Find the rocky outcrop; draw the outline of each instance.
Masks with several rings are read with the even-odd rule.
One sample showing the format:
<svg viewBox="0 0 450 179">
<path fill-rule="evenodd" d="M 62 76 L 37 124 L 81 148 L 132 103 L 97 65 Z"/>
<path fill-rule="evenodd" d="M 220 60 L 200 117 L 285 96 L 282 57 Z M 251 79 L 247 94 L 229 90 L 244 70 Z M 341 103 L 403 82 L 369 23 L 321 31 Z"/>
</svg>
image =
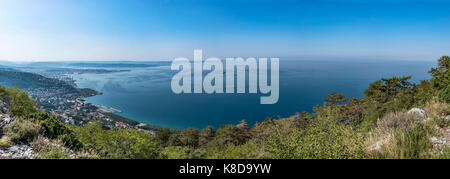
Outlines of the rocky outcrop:
<svg viewBox="0 0 450 179">
<path fill-rule="evenodd" d="M 437 137 L 431 137 L 430 140 L 435 146 L 436 147 L 443 147 L 447 146 L 450 147 L 450 128 L 441 128 L 437 127 L 437 130 L 443 135 L 441 135 Z"/>
<path fill-rule="evenodd" d="M 8 147 L 0 148 L 0 159 L 34 159 L 36 156 L 36 154 L 35 154 L 30 146 L 25 144 L 21 144 L 23 145 L 19 145 Z"/>
<path fill-rule="evenodd" d="M 0 114 L 0 128 L 2 128 L 11 122 L 12 120 L 8 114 Z"/>
<path fill-rule="evenodd" d="M 21 145 L 16 145 L 5 147 L 6 146 L 0 147 L 0 159 L 34 159 L 36 156 L 35 152 L 32 149 L 30 145 L 26 144 L 19 144 Z M 3 132 L 3 127 L 4 127 L 13 121 L 13 119 L 7 114 L 0 114 L 0 139 L 4 139 Z"/>
<path fill-rule="evenodd" d="M 409 109 L 408 114 L 412 115 L 416 115 L 422 118 L 425 118 L 426 116 L 426 112 L 423 110 L 419 108 L 414 108 L 410 110 Z"/>
<path fill-rule="evenodd" d="M 7 125 L 12 122 L 12 118 L 9 118 L 11 117 L 7 114 L 0 114 L 0 139 L 3 135 L 3 127 Z"/>
</svg>

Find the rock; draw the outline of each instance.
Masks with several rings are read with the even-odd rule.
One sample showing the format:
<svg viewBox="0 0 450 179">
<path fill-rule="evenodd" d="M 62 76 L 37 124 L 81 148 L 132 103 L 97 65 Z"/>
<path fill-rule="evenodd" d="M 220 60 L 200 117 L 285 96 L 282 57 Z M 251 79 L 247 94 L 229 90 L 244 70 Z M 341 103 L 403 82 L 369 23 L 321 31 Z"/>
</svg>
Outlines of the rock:
<svg viewBox="0 0 450 179">
<path fill-rule="evenodd" d="M 12 122 L 12 120 L 8 114 L 0 114 L 0 128 L 1 128 Z"/>
<path fill-rule="evenodd" d="M 423 110 L 419 108 L 414 108 L 410 110 L 409 109 L 408 114 L 411 114 L 419 116 L 422 118 L 425 118 L 426 116 L 426 112 Z"/>
<path fill-rule="evenodd" d="M 18 151 L 19 150 L 18 147 L 14 146 L 12 147 L 11 148 L 10 146 L 9 151 L 14 153 Z"/>
<path fill-rule="evenodd" d="M 34 159 L 36 156 L 32 149 L 29 145 L 23 144 L 24 145 L 11 146 L 13 147 L 5 148 L 0 148 L 0 158 L 9 159 Z"/>
<path fill-rule="evenodd" d="M 376 143 L 366 148 L 368 149 L 365 150 L 369 151 L 373 151 L 380 150 L 382 145 L 383 145 L 385 141 L 383 139 L 376 142 Z"/>
<path fill-rule="evenodd" d="M 436 144 L 444 144 L 445 142 L 445 140 L 435 137 L 431 137 L 430 140 L 432 142 Z"/>
<path fill-rule="evenodd" d="M 448 115 L 443 119 L 450 121 L 450 115 Z"/>
</svg>

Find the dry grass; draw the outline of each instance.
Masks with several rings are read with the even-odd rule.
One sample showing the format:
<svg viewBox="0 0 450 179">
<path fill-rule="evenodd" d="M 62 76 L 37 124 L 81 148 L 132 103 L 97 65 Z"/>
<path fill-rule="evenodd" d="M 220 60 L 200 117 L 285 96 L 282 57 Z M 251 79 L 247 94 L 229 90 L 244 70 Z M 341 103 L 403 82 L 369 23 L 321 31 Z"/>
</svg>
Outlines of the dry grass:
<svg viewBox="0 0 450 179">
<path fill-rule="evenodd" d="M 438 100 L 434 98 L 425 104 L 422 108 L 422 109 L 426 111 L 429 117 L 429 118 L 438 117 L 440 118 L 450 115 L 450 104 L 441 102 Z"/>
<path fill-rule="evenodd" d="M 377 127 L 373 130 L 371 132 L 366 142 L 366 150 L 371 153 L 372 153 L 374 158 L 414 158 L 421 157 L 430 146 L 427 137 L 430 133 L 426 124 L 425 120 L 415 115 L 408 114 L 405 112 L 398 112 L 396 113 L 389 113 L 377 121 Z"/>
</svg>

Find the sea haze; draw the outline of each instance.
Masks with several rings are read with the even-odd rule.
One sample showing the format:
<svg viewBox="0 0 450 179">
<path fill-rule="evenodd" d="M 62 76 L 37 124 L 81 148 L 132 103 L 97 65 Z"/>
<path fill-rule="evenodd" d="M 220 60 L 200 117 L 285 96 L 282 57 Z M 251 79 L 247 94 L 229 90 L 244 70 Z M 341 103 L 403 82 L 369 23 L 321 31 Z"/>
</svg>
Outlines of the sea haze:
<svg viewBox="0 0 450 179">
<path fill-rule="evenodd" d="M 160 62 L 138 63 L 134 64 L 117 62 L 97 62 L 91 65 L 78 63 L 72 66 L 77 67 L 123 70 L 120 72 L 100 74 L 84 73 L 72 75 L 80 88 L 91 88 L 103 92 L 103 95 L 86 98 L 89 102 L 119 109 L 123 111 L 120 115 L 137 121 L 154 125 L 175 128 L 182 128 L 193 127 L 202 128 L 208 125 L 216 127 L 226 124 L 235 124 L 244 119 L 251 125 L 260 122 L 269 117 L 279 118 L 291 116 L 298 112 L 306 111 L 311 112 L 312 107 L 323 103 L 323 99 L 332 92 L 343 92 L 349 96 L 356 97 L 362 97 L 364 91 L 370 83 L 385 77 L 386 78 L 397 76 L 413 76 L 413 82 L 429 79 L 428 70 L 436 64 L 432 62 L 408 62 L 404 61 L 362 62 L 347 62 L 280 60 L 280 96 L 277 104 L 269 105 L 260 105 L 260 94 L 184 94 L 178 95 L 173 93 L 170 86 L 171 78 L 177 71 L 170 71 L 170 63 Z"/>
</svg>

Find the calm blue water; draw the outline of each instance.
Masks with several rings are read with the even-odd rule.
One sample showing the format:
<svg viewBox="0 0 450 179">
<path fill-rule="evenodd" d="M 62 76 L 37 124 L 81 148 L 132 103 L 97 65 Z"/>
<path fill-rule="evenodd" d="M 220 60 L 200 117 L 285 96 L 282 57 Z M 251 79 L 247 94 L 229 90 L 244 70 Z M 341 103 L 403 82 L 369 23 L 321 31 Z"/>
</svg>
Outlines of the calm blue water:
<svg viewBox="0 0 450 179">
<path fill-rule="evenodd" d="M 172 93 L 170 86 L 171 78 L 175 72 L 171 71 L 169 66 L 144 67 L 140 68 L 120 68 L 132 70 L 128 72 L 102 74 L 82 74 L 74 76 L 79 86 L 91 88 L 103 92 L 103 95 L 88 98 L 87 101 L 95 104 L 99 104 L 119 109 L 124 112 L 119 114 L 134 120 L 154 125 L 176 128 L 196 127 L 201 128 L 210 125 L 217 127 L 224 124 L 235 124 L 244 119 L 250 124 L 261 121 L 268 117 L 289 117 L 297 112 L 310 111 L 316 104 L 322 104 L 325 97 L 333 91 L 344 92 L 349 96 L 361 96 L 370 83 L 385 77 L 413 75 L 413 82 L 429 79 L 428 70 L 436 64 L 433 62 L 329 62 L 282 60 L 280 64 L 280 97 L 278 103 L 273 105 L 260 105 L 260 94 L 222 94 L 218 95 L 196 94 L 189 94 L 177 95 Z"/>
</svg>

